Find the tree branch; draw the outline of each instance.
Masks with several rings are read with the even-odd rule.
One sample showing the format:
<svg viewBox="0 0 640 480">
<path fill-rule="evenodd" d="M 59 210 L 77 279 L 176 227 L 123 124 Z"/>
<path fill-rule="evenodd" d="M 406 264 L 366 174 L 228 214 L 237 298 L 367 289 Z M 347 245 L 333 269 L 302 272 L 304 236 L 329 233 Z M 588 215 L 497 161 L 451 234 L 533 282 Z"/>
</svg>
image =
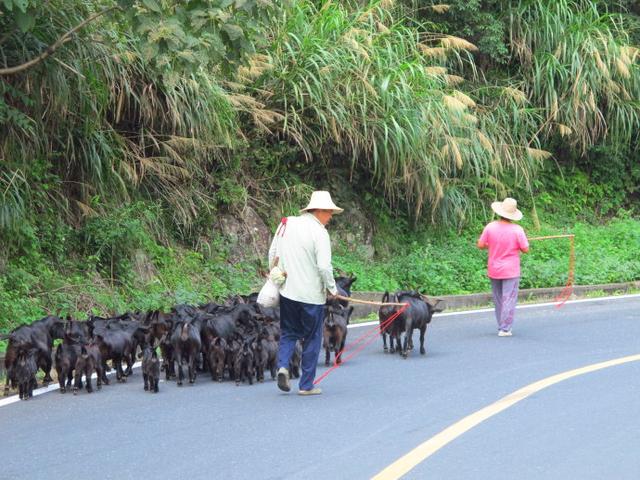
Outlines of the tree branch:
<svg viewBox="0 0 640 480">
<path fill-rule="evenodd" d="M 118 8 L 117 6 L 113 6 L 92 15 L 70 30 L 60 37 L 56 42 L 49 46 L 39 55 L 31 60 L 17 66 L 0 69 L 0 76 L 12 75 L 28 69 L 39 63 L 53 54 L 56 50 L 69 41 L 74 34 L 88 24 L 107 13 Z"/>
</svg>

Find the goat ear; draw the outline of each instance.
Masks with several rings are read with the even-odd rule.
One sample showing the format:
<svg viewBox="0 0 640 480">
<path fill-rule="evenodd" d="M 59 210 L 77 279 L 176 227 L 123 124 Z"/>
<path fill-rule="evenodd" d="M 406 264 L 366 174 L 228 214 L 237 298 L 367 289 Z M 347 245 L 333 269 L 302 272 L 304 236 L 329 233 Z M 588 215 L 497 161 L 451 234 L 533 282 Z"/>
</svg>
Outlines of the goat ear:
<svg viewBox="0 0 640 480">
<path fill-rule="evenodd" d="M 438 299 L 432 306 L 433 311 L 436 313 L 441 312 L 445 310 L 445 305 L 444 302 L 442 306 L 441 306 L 438 305 L 444 301 L 442 299 Z"/>
</svg>

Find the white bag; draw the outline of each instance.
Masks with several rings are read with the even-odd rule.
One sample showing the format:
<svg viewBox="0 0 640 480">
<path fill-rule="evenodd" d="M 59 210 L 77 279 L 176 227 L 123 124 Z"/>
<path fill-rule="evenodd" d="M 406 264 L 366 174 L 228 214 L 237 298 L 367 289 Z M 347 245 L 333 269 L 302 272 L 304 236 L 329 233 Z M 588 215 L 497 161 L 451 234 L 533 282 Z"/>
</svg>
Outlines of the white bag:
<svg viewBox="0 0 640 480">
<path fill-rule="evenodd" d="M 277 264 L 278 259 L 276 256 L 276 261 L 274 266 L 269 273 L 269 278 L 277 287 L 282 288 L 286 280 L 286 274 Z"/>
<path fill-rule="evenodd" d="M 257 303 L 265 307 L 270 308 L 274 308 L 279 306 L 280 294 L 280 288 L 268 277 L 265 283 L 261 289 L 258 295 L 257 299 Z"/>
<path fill-rule="evenodd" d="M 274 308 L 279 306 L 280 295 L 279 291 L 283 286 L 286 280 L 287 274 L 279 265 L 279 257 L 280 237 L 283 236 L 287 221 L 286 217 L 282 219 L 275 236 L 277 240 L 276 247 L 276 255 L 265 283 L 258 294 L 257 303 L 268 308 Z"/>
</svg>

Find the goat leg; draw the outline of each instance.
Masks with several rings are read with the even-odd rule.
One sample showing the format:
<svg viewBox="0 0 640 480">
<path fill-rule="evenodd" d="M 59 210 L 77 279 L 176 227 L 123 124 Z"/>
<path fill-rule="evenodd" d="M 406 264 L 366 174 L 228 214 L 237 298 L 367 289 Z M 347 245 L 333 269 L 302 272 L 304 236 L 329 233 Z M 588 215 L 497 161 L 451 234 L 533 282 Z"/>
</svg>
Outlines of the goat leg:
<svg viewBox="0 0 640 480">
<path fill-rule="evenodd" d="M 427 327 L 426 325 L 420 329 L 420 353 L 423 355 L 427 354 L 426 353 L 425 346 L 424 348 L 425 335 Z"/>
</svg>

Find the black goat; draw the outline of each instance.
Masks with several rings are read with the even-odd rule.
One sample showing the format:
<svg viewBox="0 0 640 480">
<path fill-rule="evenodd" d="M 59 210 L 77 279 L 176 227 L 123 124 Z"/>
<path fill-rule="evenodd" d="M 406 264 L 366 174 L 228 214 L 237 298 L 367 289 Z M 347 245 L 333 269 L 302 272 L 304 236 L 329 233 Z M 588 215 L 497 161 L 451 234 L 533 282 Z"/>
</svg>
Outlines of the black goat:
<svg viewBox="0 0 640 480">
<path fill-rule="evenodd" d="M 420 352 L 423 356 L 426 352 L 424 345 L 425 336 L 428 324 L 431 320 L 434 312 L 434 307 L 426 301 L 422 295 L 415 291 L 400 291 L 395 295 L 399 303 L 409 303 L 408 308 L 399 315 L 398 319 L 404 333 L 404 338 L 402 344 L 402 357 L 407 358 L 409 349 L 413 347 L 412 340 L 412 334 L 414 329 L 420 330 Z"/>
<path fill-rule="evenodd" d="M 144 386 L 144 390 L 154 393 L 158 393 L 159 391 L 160 363 L 155 349 L 150 345 L 144 345 L 142 352 L 142 370 Z"/>
<path fill-rule="evenodd" d="M 10 385 L 15 388 L 17 383 L 14 373 L 15 362 L 17 362 L 19 351 L 35 349 L 35 359 L 37 367 L 43 370 L 44 374 L 43 385 L 48 385 L 52 380 L 50 373 L 52 365 L 52 356 L 53 340 L 63 338 L 64 334 L 64 321 L 55 316 L 47 316 L 29 325 L 23 325 L 16 328 L 9 334 L 0 338 L 9 340 L 5 356 L 5 369 L 7 374 L 4 392 L 5 397 L 9 394 L 9 389 Z"/>
<path fill-rule="evenodd" d="M 325 309 L 325 314 L 323 330 L 323 347 L 325 350 L 325 365 L 329 367 L 330 361 L 330 352 L 333 351 L 336 363 L 340 364 L 342 361 L 339 354 L 344 348 L 346 342 L 347 332 L 347 326 L 354 307 L 344 308 L 337 308 L 329 306 Z"/>
<path fill-rule="evenodd" d="M 60 386 L 60 393 L 65 394 L 67 388 L 71 387 L 74 371 L 76 367 L 77 360 L 81 352 L 81 345 L 65 339 L 62 343 L 58 345 L 55 355 L 55 366 Z"/>
<path fill-rule="evenodd" d="M 92 380 L 92 375 L 95 371 L 97 378 L 97 389 L 100 390 L 103 382 L 107 385 L 109 382 L 103 369 L 103 365 L 99 346 L 94 343 L 81 346 L 80 353 L 75 364 L 75 375 L 73 391 L 75 396 L 82 387 L 82 376 L 85 375 L 86 388 L 88 393 L 93 393 Z"/>
<path fill-rule="evenodd" d="M 173 356 L 177 378 L 177 385 L 182 386 L 184 376 L 184 366 L 187 365 L 189 383 L 192 384 L 196 381 L 196 362 L 201 349 L 200 323 L 195 320 L 191 321 L 180 321 L 175 327 L 171 337 L 171 344 L 173 348 Z"/>
<path fill-rule="evenodd" d="M 234 374 L 236 385 L 239 385 L 246 378 L 251 386 L 253 383 L 253 378 L 255 374 L 255 365 L 254 367 L 255 356 L 253 346 L 254 338 L 246 338 L 243 342 L 240 347 L 235 353 L 234 366 Z"/>
<path fill-rule="evenodd" d="M 402 328 L 400 319 L 396 318 L 389 323 L 390 318 L 402 307 L 396 306 L 384 305 L 379 308 L 378 316 L 381 328 L 385 325 L 384 329 L 381 334 L 383 342 L 383 347 L 385 352 L 395 353 L 396 349 L 400 354 L 401 350 L 400 334 Z M 398 303 L 397 295 L 385 291 L 381 300 L 382 303 Z M 387 346 L 387 337 L 389 337 L 389 349 Z"/>
<path fill-rule="evenodd" d="M 37 387 L 36 374 L 38 368 L 36 362 L 36 355 L 38 354 L 38 350 L 32 348 L 28 350 L 20 350 L 17 355 L 16 361 L 14 367 L 14 373 L 15 379 L 19 392 L 19 398 L 22 400 L 27 400 L 33 396 L 33 389 Z"/>
</svg>

